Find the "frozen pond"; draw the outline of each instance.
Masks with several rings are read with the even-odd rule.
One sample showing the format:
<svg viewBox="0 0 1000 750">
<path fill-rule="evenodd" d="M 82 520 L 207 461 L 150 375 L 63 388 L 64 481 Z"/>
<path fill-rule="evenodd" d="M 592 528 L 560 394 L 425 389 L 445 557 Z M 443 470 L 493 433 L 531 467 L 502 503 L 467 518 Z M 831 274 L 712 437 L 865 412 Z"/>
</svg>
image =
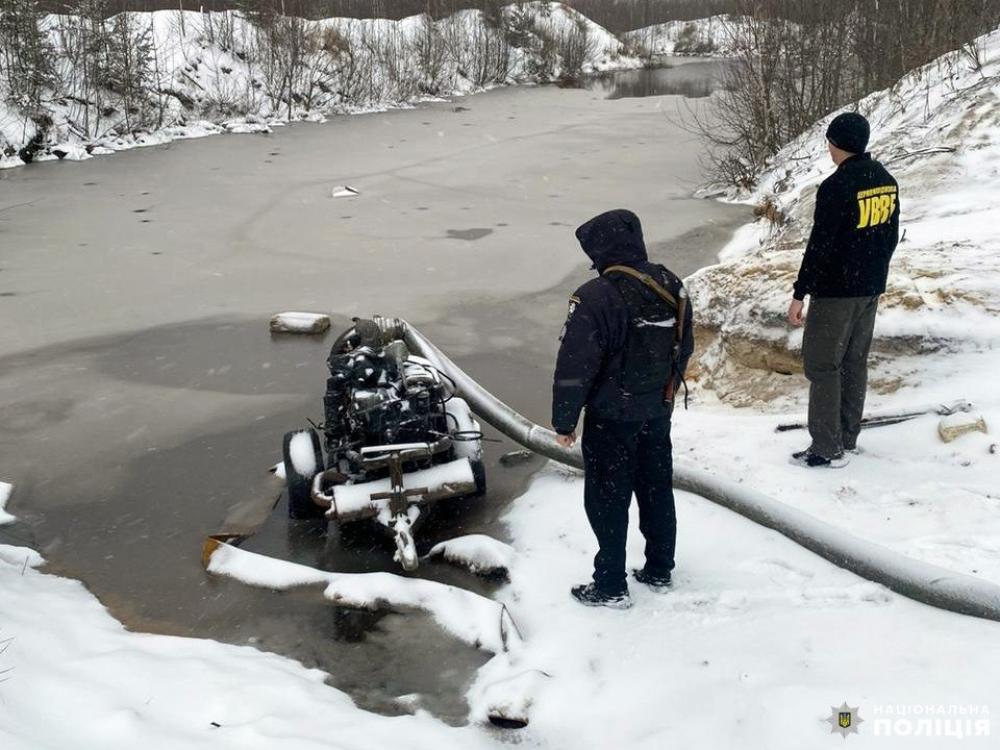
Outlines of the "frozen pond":
<svg viewBox="0 0 1000 750">
<path fill-rule="evenodd" d="M 449 721 L 464 720 L 464 686 L 487 655 L 456 644 L 424 618 L 405 614 L 364 615 L 336 610 L 318 597 L 258 590 L 205 575 L 200 563 L 201 542 L 208 532 L 261 526 L 249 547 L 333 570 L 394 570 L 391 546 L 375 535 L 348 539 L 313 523 L 288 523 L 267 468 L 280 459 L 281 434 L 320 416 L 326 354 L 332 339 L 270 338 L 266 327 L 272 312 L 293 309 L 333 312 L 337 331 L 352 315 L 389 314 L 413 320 L 475 377 L 537 421 L 546 422 L 553 355 L 569 292 L 589 274 L 572 229 L 598 211 L 624 206 L 641 214 L 653 255 L 684 275 L 709 262 L 747 210 L 689 197 L 700 180 L 697 143 L 662 116 L 668 98 L 606 100 L 598 91 L 538 87 L 499 91 L 449 103 L 281 129 L 270 135 L 217 137 L 140 150 L 80 163 L 44 164 L 0 174 L 0 479 L 18 487 L 9 509 L 23 522 L 0 530 L 0 539 L 38 546 L 54 571 L 81 579 L 130 628 L 257 645 L 323 668 L 363 706 L 386 712 L 402 711 L 394 697 L 420 692 L 423 706 Z M 438 515 L 423 538 L 426 543 L 464 533 L 505 534 L 499 518 L 538 462 L 507 470 L 496 463 L 512 445 L 488 443 L 489 496 L 475 509 Z M 418 574 L 487 592 L 488 585 L 445 565 L 426 565 Z M 333 198 L 334 187 L 355 187 L 358 197 Z"/>
</svg>

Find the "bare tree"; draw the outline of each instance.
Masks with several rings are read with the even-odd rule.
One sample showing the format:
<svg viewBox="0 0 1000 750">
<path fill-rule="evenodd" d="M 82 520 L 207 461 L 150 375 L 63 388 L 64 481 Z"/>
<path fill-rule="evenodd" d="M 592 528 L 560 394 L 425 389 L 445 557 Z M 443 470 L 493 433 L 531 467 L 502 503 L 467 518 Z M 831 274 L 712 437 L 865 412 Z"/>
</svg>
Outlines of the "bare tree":
<svg viewBox="0 0 1000 750">
<path fill-rule="evenodd" d="M 6 80 L 6 97 L 9 102 L 39 125 L 42 117 L 42 103 L 47 91 L 51 93 L 58 83 L 53 57 L 53 48 L 46 34 L 40 27 L 40 13 L 35 0 L 1 0 L 0 5 L 0 71 Z"/>
<path fill-rule="evenodd" d="M 722 89 L 709 113 L 689 107 L 685 112 L 686 123 L 705 138 L 710 147 L 713 178 L 743 186 L 751 183 L 768 158 L 826 114 L 894 82 L 914 68 L 963 45 L 974 66 L 979 57 L 972 40 L 1000 24 L 1000 0 L 847 0 L 837 3 L 818 3 L 813 0 L 735 0 L 736 15 L 724 19 L 723 28 L 732 57 L 723 74 Z"/>
</svg>

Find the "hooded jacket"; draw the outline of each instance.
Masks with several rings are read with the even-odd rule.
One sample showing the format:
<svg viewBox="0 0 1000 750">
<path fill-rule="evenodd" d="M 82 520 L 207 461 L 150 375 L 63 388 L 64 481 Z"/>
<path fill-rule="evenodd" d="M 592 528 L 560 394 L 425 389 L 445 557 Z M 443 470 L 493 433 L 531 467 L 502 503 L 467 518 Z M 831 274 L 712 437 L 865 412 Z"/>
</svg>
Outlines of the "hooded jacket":
<svg viewBox="0 0 1000 750">
<path fill-rule="evenodd" d="M 553 426 L 558 434 L 569 434 L 575 430 L 582 410 L 586 405 L 589 413 L 601 418 L 620 421 L 637 421 L 670 416 L 670 407 L 664 404 L 662 393 L 627 394 L 621 386 L 623 352 L 629 329 L 629 311 L 621 292 L 610 279 L 600 276 L 580 286 L 570 298 L 568 315 L 560 340 L 553 386 Z M 651 275 L 677 297 L 683 286 L 679 278 L 661 265 L 649 262 L 639 219 L 633 212 L 619 209 L 599 215 L 576 229 L 576 236 L 595 269 L 602 274 L 611 265 L 626 265 Z M 678 367 L 678 378 L 683 374 L 694 348 L 690 305 L 688 305 Z M 655 293 L 637 280 L 627 277 L 627 282 L 633 284 L 651 299 L 657 298 Z"/>
<path fill-rule="evenodd" d="M 867 153 L 850 156 L 818 188 L 812 229 L 793 291 L 794 298 L 801 301 L 807 294 L 817 298 L 832 297 L 868 297 L 885 293 L 889 265 L 898 242 L 900 209 L 897 182 L 887 170 Z"/>
</svg>

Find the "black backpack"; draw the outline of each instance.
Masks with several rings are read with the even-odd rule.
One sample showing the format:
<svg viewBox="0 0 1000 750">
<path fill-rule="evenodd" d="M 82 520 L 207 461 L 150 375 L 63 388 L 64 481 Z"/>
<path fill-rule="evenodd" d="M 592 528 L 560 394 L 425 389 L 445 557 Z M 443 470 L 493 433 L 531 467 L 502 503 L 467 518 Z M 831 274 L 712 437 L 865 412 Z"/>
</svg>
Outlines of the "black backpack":
<svg viewBox="0 0 1000 750">
<path fill-rule="evenodd" d="M 665 404 L 672 403 L 679 376 L 679 356 L 684 333 L 687 299 L 683 286 L 676 297 L 654 277 L 628 266 L 616 265 L 605 268 L 604 275 L 615 285 L 626 304 L 629 315 L 629 327 L 623 353 L 621 386 L 625 393 L 636 395 L 662 391 Z"/>
</svg>

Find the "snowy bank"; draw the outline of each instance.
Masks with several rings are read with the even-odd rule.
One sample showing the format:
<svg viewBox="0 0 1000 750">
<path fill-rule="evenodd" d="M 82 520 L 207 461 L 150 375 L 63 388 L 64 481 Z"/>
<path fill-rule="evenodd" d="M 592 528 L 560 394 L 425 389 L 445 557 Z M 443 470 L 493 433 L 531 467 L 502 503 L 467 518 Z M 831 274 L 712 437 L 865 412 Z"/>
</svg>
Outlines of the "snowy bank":
<svg viewBox="0 0 1000 750">
<path fill-rule="evenodd" d="M 701 57 L 724 56 L 732 53 L 734 39 L 739 37 L 734 32 L 739 26 L 741 17 L 717 15 L 688 21 L 673 21 L 642 28 L 625 33 L 622 38 L 630 49 L 645 57 L 666 56 L 697 56 Z"/>
<path fill-rule="evenodd" d="M 871 150 L 899 179 L 902 238 L 891 267 L 888 291 L 883 298 L 875 335 L 873 387 L 883 395 L 962 368 L 953 353 L 989 352 L 1000 336 L 1000 240 L 995 230 L 995 207 L 1000 199 L 1000 113 L 993 104 L 1000 93 L 1000 30 L 980 39 L 982 67 L 976 70 L 962 51 L 949 54 L 907 75 L 892 88 L 867 96 L 857 106 L 872 122 Z M 689 280 L 700 336 L 697 378 L 725 401 L 736 404 L 764 404 L 801 391 L 800 362 L 801 330 L 790 330 L 783 320 L 812 219 L 817 185 L 833 170 L 823 137 L 829 118 L 824 118 L 774 157 L 754 190 L 729 197 L 770 208 L 768 212 L 782 223 L 763 218 L 740 233 L 722 253 L 723 263 L 700 271 Z M 899 357 L 930 352 L 941 355 L 902 365 Z"/>
<path fill-rule="evenodd" d="M 0 741 L 5 750 L 38 750 L 42 748 L 74 748 L 80 750 L 131 750 L 137 746 L 178 750 L 233 748 L 270 750 L 278 746 L 311 749 L 336 747 L 354 750 L 395 747 L 404 736 L 408 747 L 434 750 L 500 747 L 488 736 L 473 728 L 451 728 L 418 711 L 416 715 L 387 718 L 359 710 L 347 695 L 325 684 L 325 673 L 269 653 L 203 640 L 127 632 L 78 582 L 36 572 L 43 560 L 32 550 L 0 545 L 0 704 Z"/>
<path fill-rule="evenodd" d="M 422 15 L 398 20 L 335 18 L 315 20 L 279 17 L 277 31 L 238 11 L 212 12 L 182 11 L 130 12 L 113 16 L 101 24 L 77 16 L 48 15 L 39 24 L 53 64 L 51 80 L 34 107 L 15 105 L 20 96 L 0 63 L 0 167 L 21 166 L 25 160 L 84 159 L 125 149 L 226 132 L 255 134 L 292 121 L 321 121 L 329 115 L 377 111 L 428 100 L 467 94 L 497 85 L 551 81 L 591 72 L 639 66 L 615 35 L 559 2 L 537 2 L 503 8 L 498 19 L 487 18 L 481 11 L 466 10 L 436 21 Z M 88 41 L 104 39 L 115 36 L 111 51 L 130 47 L 133 57 L 122 54 L 120 77 L 95 82 L 93 71 L 78 62 Z M 299 40 L 287 48 L 274 47 L 288 39 Z"/>
<path fill-rule="evenodd" d="M 1000 241 L 993 227 L 1000 194 L 1000 114 L 995 105 L 1000 89 L 1000 30 L 980 39 L 983 67 L 976 71 L 964 54 L 950 54 L 906 76 L 893 88 L 867 96 L 858 106 L 873 122 L 872 153 L 892 169 L 901 184 L 901 241 L 894 258 L 876 326 L 868 411 L 908 411 L 912 406 L 970 400 L 988 431 L 964 434 L 948 444 L 942 441 L 936 414 L 862 432 L 861 452 L 844 470 L 808 473 L 787 463 L 787 455 L 809 444 L 805 430 L 775 433 L 784 411 L 805 412 L 808 385 L 801 373 L 801 332 L 786 325 L 785 314 L 811 222 L 817 184 L 833 170 L 823 139 L 827 117 L 777 155 L 753 191 L 730 194 L 731 199 L 772 206 L 771 215 L 785 217 L 781 225 L 764 218 L 740 230 L 720 255 L 722 263 L 698 272 L 688 280 L 697 323 L 698 354 L 693 377 L 698 383 L 694 412 L 676 417 L 675 445 L 700 468 L 749 485 L 829 523 L 910 557 L 1000 583 L 1000 496 L 995 478 L 1000 465 L 1000 395 L 994 383 L 1000 364 Z M 756 406 L 755 412 L 733 410 L 733 406 Z"/>
<path fill-rule="evenodd" d="M 588 578 L 596 546 L 582 509 L 582 480 L 561 472 L 544 472 L 505 516 L 517 553 L 510 586 L 500 592 L 526 633 L 523 657 L 548 677 L 526 677 L 534 694 L 523 742 L 574 748 L 645 748 L 682 747 L 698 750 L 739 747 L 810 748 L 842 742 L 830 736 L 830 706 L 848 700 L 864 720 L 858 745 L 884 748 L 941 747 L 939 737 L 922 743 L 880 725 L 883 736 L 872 739 L 881 708 L 905 705 L 975 704 L 981 724 L 961 727 L 969 747 L 990 748 L 988 707 L 1000 656 L 989 644 L 998 636 L 1000 625 L 937 610 L 907 600 L 825 562 L 781 536 L 689 494 L 678 497 L 679 550 L 673 590 L 659 595 L 632 581 L 633 608 L 626 612 L 584 608 L 570 599 L 569 587 Z M 628 551 L 629 566 L 642 565 L 642 542 L 633 505 Z M 496 682 L 491 661 L 479 674 L 473 697 Z"/>
</svg>

